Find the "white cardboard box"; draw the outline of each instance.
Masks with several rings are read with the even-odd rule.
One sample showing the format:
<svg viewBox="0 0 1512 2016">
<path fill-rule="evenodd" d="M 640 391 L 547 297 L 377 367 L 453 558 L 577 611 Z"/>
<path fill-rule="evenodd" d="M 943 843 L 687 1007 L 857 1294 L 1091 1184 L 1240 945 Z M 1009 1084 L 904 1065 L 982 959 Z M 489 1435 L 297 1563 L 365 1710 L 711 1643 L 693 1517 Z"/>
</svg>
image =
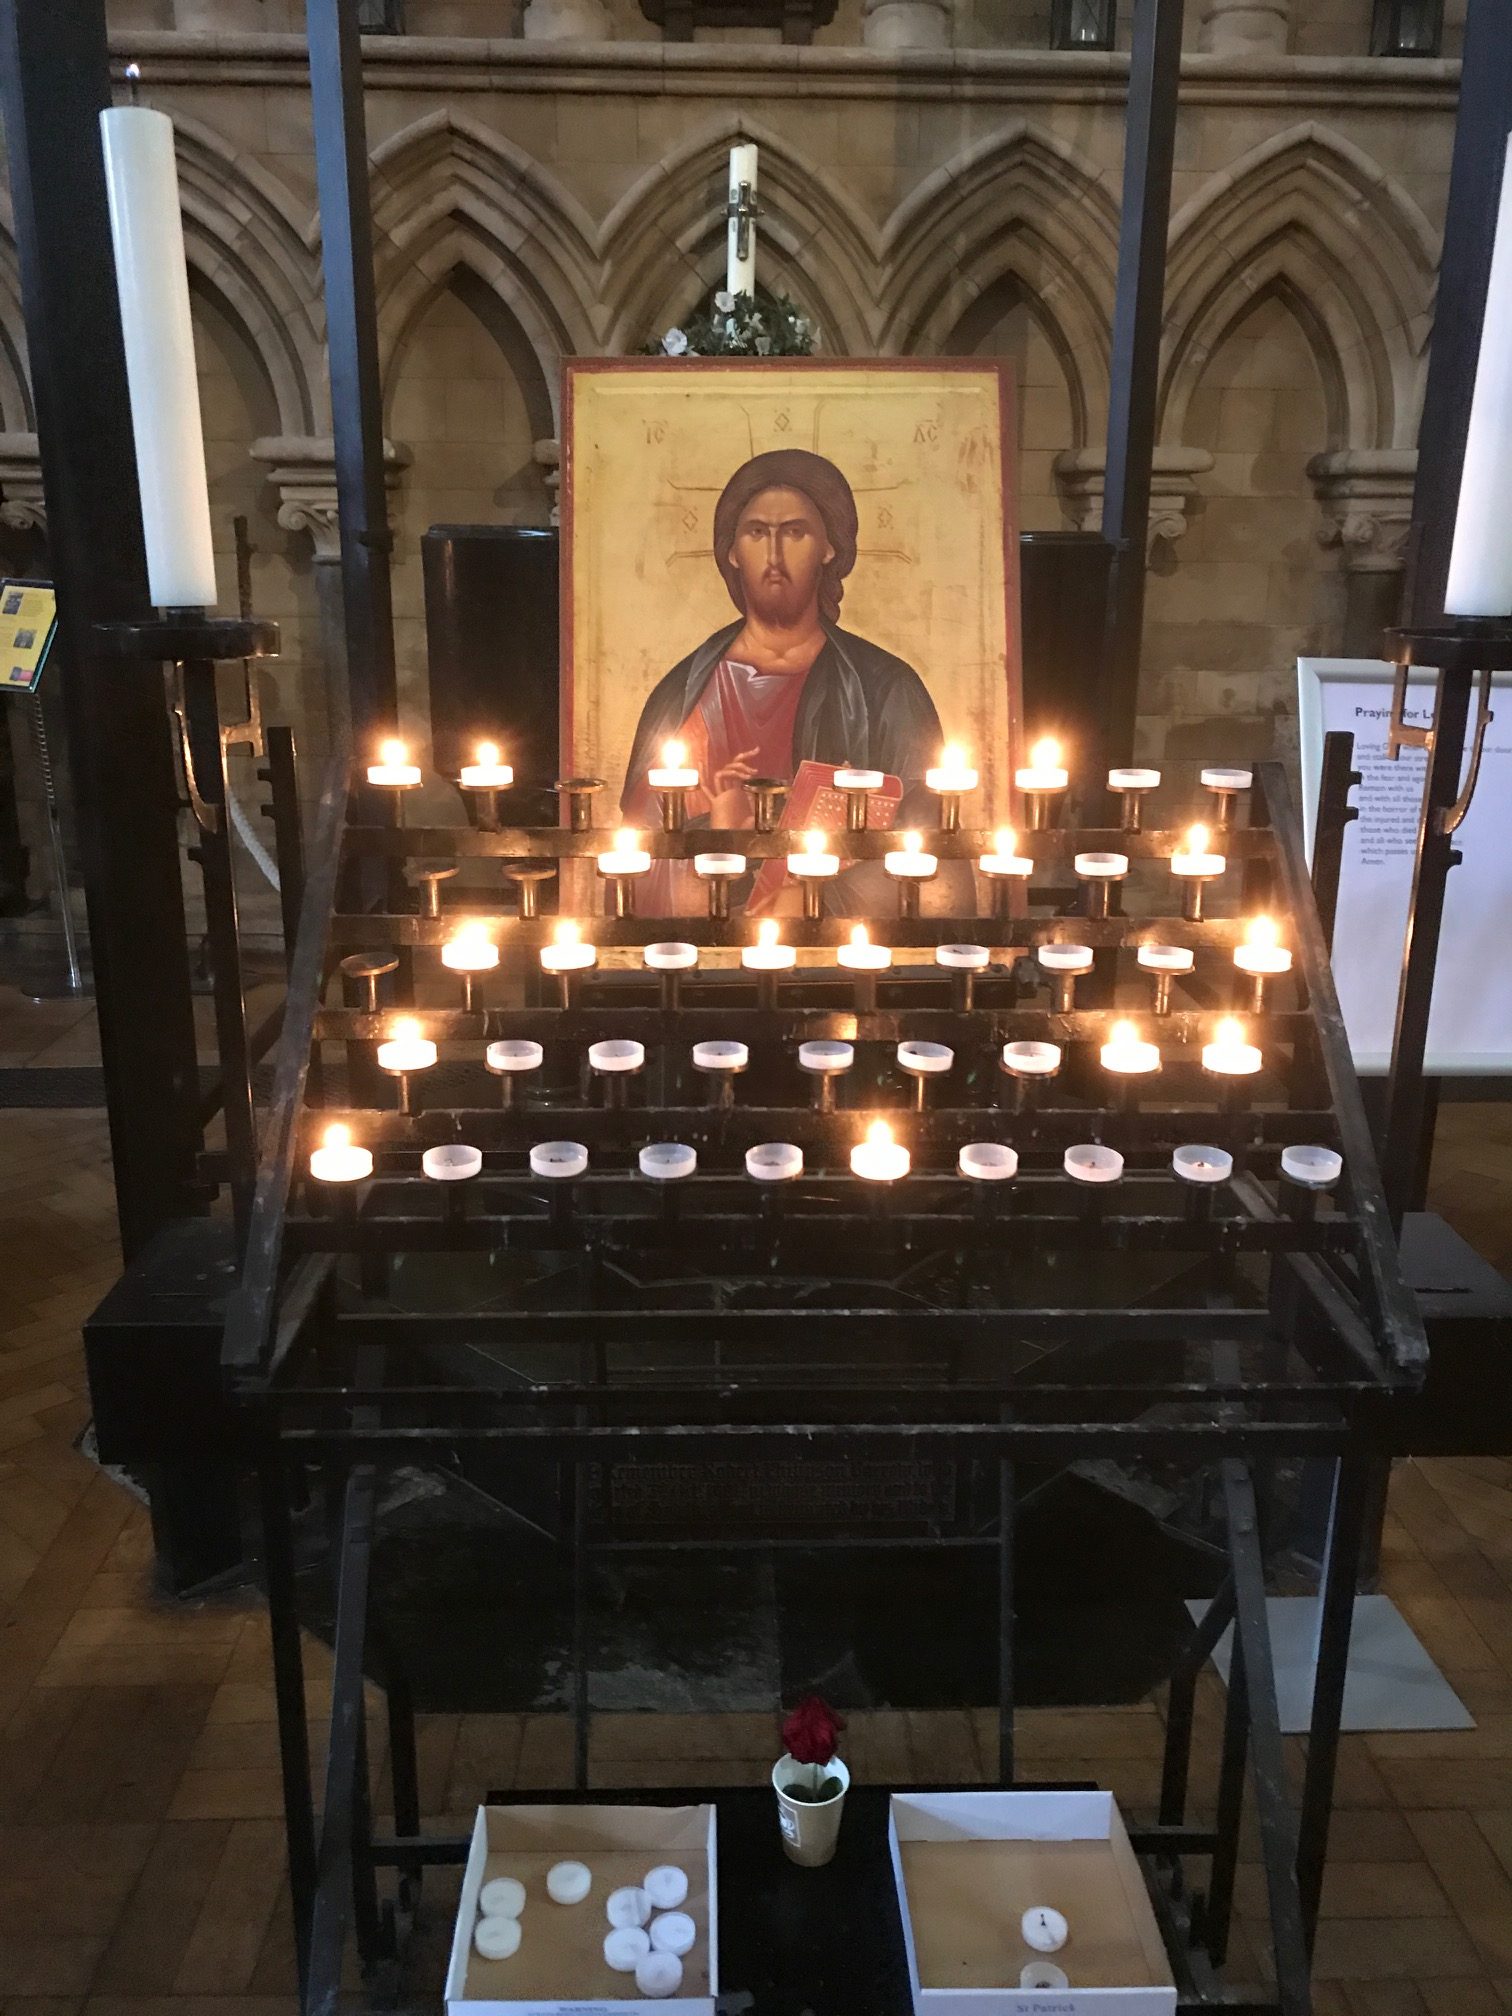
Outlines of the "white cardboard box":
<svg viewBox="0 0 1512 2016">
<path fill-rule="evenodd" d="M 895 1794 L 890 1803 L 890 1844 L 916 2016 L 1174 2016 L 1177 1995 L 1143 1878 L 1115 1803 L 1108 1792 L 981 1792 Z M 1060 1910 L 1069 1923 L 1068 1943 L 1050 1959 L 1068 1975 L 1068 1989 L 1024 1989 L 1018 1985 L 1023 1963 L 1037 1957 L 1024 1948 L 1019 1928 L 1024 1911 L 1041 1904 Z"/>
<path fill-rule="evenodd" d="M 715 2016 L 718 1981 L 716 1818 L 714 1805 L 676 1807 L 568 1804 L 479 1807 L 462 1886 L 445 1989 L 447 2016 L 646 2016 L 657 2010 L 673 2016 Z M 611 1972 L 601 1958 L 609 1891 L 641 1880 L 650 1868 L 666 1861 L 685 1868 L 691 1885 L 684 1908 L 699 1926 L 699 1939 L 684 1961 L 684 1987 L 674 1997 L 653 1999 L 637 1995 L 633 1977 Z M 487 1961 L 476 1954 L 472 1939 L 482 1885 L 496 1875 L 514 1875 L 527 1885 L 521 1947 L 510 1961 Z M 553 1904 L 545 1890 L 546 1872 L 554 1862 L 568 1858 L 586 1861 L 595 1878 L 589 1897 L 576 1907 Z"/>
</svg>

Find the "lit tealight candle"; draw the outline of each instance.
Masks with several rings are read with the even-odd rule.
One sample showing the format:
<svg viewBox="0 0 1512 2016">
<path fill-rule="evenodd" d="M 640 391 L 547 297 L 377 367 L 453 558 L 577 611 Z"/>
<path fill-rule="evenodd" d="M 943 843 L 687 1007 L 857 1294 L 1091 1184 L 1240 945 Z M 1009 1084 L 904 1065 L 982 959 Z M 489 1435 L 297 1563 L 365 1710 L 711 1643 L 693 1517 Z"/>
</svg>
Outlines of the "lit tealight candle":
<svg viewBox="0 0 1512 2016">
<path fill-rule="evenodd" d="M 900 917 L 907 920 L 919 916 L 919 893 L 924 881 L 932 879 L 938 871 L 938 860 L 936 856 L 923 850 L 923 835 L 916 831 L 905 831 L 901 837 L 901 848 L 887 852 L 884 857 L 884 870 L 897 882 Z"/>
<path fill-rule="evenodd" d="M 661 765 L 648 769 L 648 781 L 652 789 L 660 794 L 663 828 L 667 831 L 680 831 L 685 827 L 687 794 L 699 784 L 699 771 L 688 765 L 686 744 L 673 738 L 662 745 Z"/>
<path fill-rule="evenodd" d="M 977 789 L 979 779 L 978 772 L 968 764 L 965 751 L 957 744 L 948 744 L 942 752 L 940 763 L 926 771 L 926 786 L 940 797 L 940 827 L 947 832 L 956 832 L 959 828 L 961 796 Z"/>
<path fill-rule="evenodd" d="M 885 1121 L 877 1120 L 869 1127 L 866 1138 L 852 1147 L 850 1154 L 850 1165 L 853 1174 L 867 1181 L 882 1184 L 890 1184 L 907 1175 L 912 1164 L 909 1148 L 894 1139 L 891 1128 Z"/>
<path fill-rule="evenodd" d="M 463 982 L 464 1008 L 470 1012 L 474 1006 L 473 989 L 476 976 L 497 968 L 500 956 L 499 949 L 481 920 L 463 921 L 454 937 L 441 947 L 441 961 L 446 968 L 459 974 Z"/>
<path fill-rule="evenodd" d="M 501 762 L 498 744 L 485 740 L 476 746 L 473 763 L 461 767 L 458 779 L 460 789 L 475 794 L 478 821 L 483 830 L 497 830 L 498 822 L 497 792 L 512 786 L 514 773 L 512 767 Z"/>
<path fill-rule="evenodd" d="M 542 947 L 539 954 L 542 970 L 558 978 L 563 1008 L 572 1007 L 576 977 L 593 968 L 597 961 L 596 947 L 582 940 L 580 927 L 574 920 L 561 920 L 556 925 L 552 942 Z"/>
<path fill-rule="evenodd" d="M 840 865 L 839 857 L 828 849 L 828 836 L 821 830 L 812 830 L 805 834 L 802 851 L 787 855 L 787 871 L 801 882 L 803 891 L 803 915 L 809 921 L 817 920 L 821 914 L 823 882 L 838 875 Z"/>
<path fill-rule="evenodd" d="M 1291 951 L 1279 943 L 1280 933 L 1276 921 L 1268 916 L 1260 916 L 1248 923 L 1244 943 L 1235 947 L 1233 957 L 1236 968 L 1253 982 L 1251 1005 L 1255 1012 L 1263 1011 L 1266 984 L 1269 979 L 1284 975 L 1291 970 L 1293 960 Z"/>
<path fill-rule="evenodd" d="M 1025 795 L 1030 830 L 1042 830 L 1051 823 L 1052 801 L 1069 787 L 1069 773 L 1063 765 L 1061 746 L 1053 737 L 1044 737 L 1031 748 L 1029 765 L 1016 769 L 1015 782 L 1018 790 Z"/>
<path fill-rule="evenodd" d="M 1014 881 L 1025 882 L 1034 869 L 1033 861 L 1017 852 L 1017 835 L 1012 828 L 1001 828 L 995 832 L 993 850 L 978 857 L 978 869 L 988 878 L 992 893 L 993 916 L 1005 920 L 1009 915 Z"/>
<path fill-rule="evenodd" d="M 1161 773 L 1158 769 L 1132 767 L 1109 769 L 1107 780 L 1108 790 L 1121 799 L 1121 825 L 1124 832 L 1135 833 L 1142 831 L 1144 795 L 1160 786 Z"/>
<path fill-rule="evenodd" d="M 350 1129 L 344 1125 L 334 1124 L 326 1129 L 321 1146 L 312 1151 L 309 1161 L 310 1176 L 316 1181 L 329 1184 L 351 1184 L 368 1179 L 373 1172 L 373 1156 L 371 1150 L 353 1144 Z"/>
<path fill-rule="evenodd" d="M 404 809 L 404 792 L 419 786 L 423 778 L 420 768 L 410 762 L 406 744 L 401 739 L 391 738 L 380 744 L 379 763 L 367 766 L 366 779 L 370 786 L 391 790 L 395 793 L 396 815 L 402 824 Z"/>
<path fill-rule="evenodd" d="M 616 833 L 614 846 L 597 856 L 597 870 L 601 878 L 612 885 L 615 917 L 624 918 L 634 914 L 634 887 L 636 878 L 648 873 L 651 866 L 651 854 L 639 845 L 640 835 L 631 829 L 621 829 Z"/>
<path fill-rule="evenodd" d="M 796 962 L 796 949 L 780 942 L 778 922 L 774 919 L 764 919 L 759 923 L 757 942 L 742 948 L 741 961 L 743 969 L 758 975 L 759 1005 L 764 1008 L 775 1008 L 777 1000 L 778 974 L 792 969 Z"/>
<path fill-rule="evenodd" d="M 502 763 L 498 745 L 487 741 L 477 744 L 474 763 L 462 767 L 459 773 L 459 783 L 462 789 L 484 792 L 491 792 L 508 788 L 513 784 L 514 774 L 512 766 Z"/>
<path fill-rule="evenodd" d="M 1104 1069 L 1119 1075 L 1135 1076 L 1153 1073 L 1160 1068 L 1160 1051 L 1156 1044 L 1140 1039 L 1136 1026 L 1130 1020 L 1120 1020 L 1113 1025 L 1108 1040 L 1101 1046 L 1100 1060 Z"/>
<path fill-rule="evenodd" d="M 1244 1027 L 1237 1019 L 1231 1017 L 1220 1020 L 1213 1040 L 1202 1047 L 1202 1067 L 1210 1073 L 1229 1079 L 1246 1077 L 1260 1072 L 1263 1060 L 1260 1049 L 1246 1040 Z"/>
<path fill-rule="evenodd" d="M 892 953 L 889 947 L 871 942 L 867 925 L 859 923 L 852 927 L 849 941 L 836 948 L 837 964 L 855 976 L 855 1005 L 859 1012 L 872 1012 L 877 1006 L 877 976 L 891 968 Z"/>
<path fill-rule="evenodd" d="M 419 1035 L 419 1023 L 412 1018 L 400 1018 L 394 1024 L 391 1038 L 377 1046 L 376 1057 L 378 1067 L 399 1079 L 400 1110 L 407 1113 L 411 1110 L 410 1076 L 435 1066 L 438 1053 L 436 1043 Z"/>
<path fill-rule="evenodd" d="M 1210 835 L 1208 827 L 1198 822 L 1188 829 L 1184 843 L 1173 852 L 1170 863 L 1172 872 L 1183 884 L 1183 916 L 1188 921 L 1202 921 L 1205 883 L 1223 875 L 1227 861 L 1223 854 L 1210 851 Z"/>
</svg>

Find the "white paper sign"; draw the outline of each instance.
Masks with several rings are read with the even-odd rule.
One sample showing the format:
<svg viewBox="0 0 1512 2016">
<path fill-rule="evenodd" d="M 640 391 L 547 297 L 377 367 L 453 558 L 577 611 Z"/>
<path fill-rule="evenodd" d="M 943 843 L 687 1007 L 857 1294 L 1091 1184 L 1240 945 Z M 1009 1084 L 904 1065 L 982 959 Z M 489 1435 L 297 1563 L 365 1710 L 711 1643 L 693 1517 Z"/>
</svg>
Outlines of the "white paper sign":
<svg viewBox="0 0 1512 2016">
<path fill-rule="evenodd" d="M 1382 1072 L 1389 1064 L 1426 759 L 1423 750 L 1406 750 L 1392 763 L 1385 750 L 1395 668 L 1383 661 L 1305 658 L 1298 661 L 1303 813 L 1308 854 L 1311 859 L 1324 735 L 1343 730 L 1355 736 L 1353 766 L 1363 778 L 1353 797 L 1361 816 L 1346 829 L 1333 957 L 1334 974 L 1356 1065 L 1364 1072 Z M 1457 841 L 1464 857 L 1449 878 L 1426 1057 L 1430 1074 L 1501 1074 L 1512 1072 L 1512 679 L 1497 678 L 1478 789 Z M 1408 718 L 1413 725 L 1430 725 L 1435 676 L 1426 670 L 1409 683 Z"/>
</svg>

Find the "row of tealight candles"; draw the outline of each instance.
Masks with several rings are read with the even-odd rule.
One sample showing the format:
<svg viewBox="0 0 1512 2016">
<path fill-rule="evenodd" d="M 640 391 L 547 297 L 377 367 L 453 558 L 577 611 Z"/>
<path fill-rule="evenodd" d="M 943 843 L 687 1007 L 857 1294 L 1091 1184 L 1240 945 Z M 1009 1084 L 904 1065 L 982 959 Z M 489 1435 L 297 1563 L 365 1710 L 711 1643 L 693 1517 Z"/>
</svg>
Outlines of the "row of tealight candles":
<svg viewBox="0 0 1512 2016">
<path fill-rule="evenodd" d="M 1231 1111 L 1244 1103 L 1248 1084 L 1262 1070 L 1263 1056 L 1237 1018 L 1223 1017 L 1201 1048 L 1202 1070 L 1216 1081 L 1223 1107 Z M 1117 1105 L 1129 1111 L 1137 1104 L 1140 1087 L 1162 1069 L 1160 1046 L 1145 1039 L 1131 1019 L 1115 1021 L 1099 1050 L 1100 1065 L 1111 1077 Z M 375 1052 L 377 1067 L 395 1079 L 401 1112 L 413 1114 L 416 1082 L 438 1062 L 438 1044 L 423 1034 L 416 1018 L 399 1016 Z M 1046 1040 L 1014 1040 L 1001 1046 L 1000 1065 L 1012 1089 L 1015 1110 L 1024 1111 L 1033 1103 L 1036 1091 L 1060 1073 L 1064 1059 L 1063 1046 Z M 630 1081 L 646 1067 L 646 1047 L 639 1040 L 612 1037 L 588 1045 L 588 1067 L 602 1084 L 608 1106 L 623 1107 Z M 711 1039 L 691 1045 L 691 1066 L 707 1078 L 711 1105 L 732 1107 L 736 1078 L 750 1067 L 750 1046 L 737 1040 Z M 818 1111 L 834 1110 L 834 1081 L 852 1068 L 856 1052 L 851 1042 L 819 1038 L 799 1043 L 798 1064 L 814 1081 L 813 1100 Z M 509 1038 L 487 1044 L 485 1064 L 500 1080 L 503 1105 L 513 1106 L 518 1085 L 544 1066 L 544 1045 L 532 1039 Z M 914 1107 L 923 1111 L 927 1084 L 952 1072 L 956 1060 L 952 1046 L 937 1042 L 906 1038 L 895 1046 L 898 1068 L 914 1081 Z"/>
<path fill-rule="evenodd" d="M 339 1199 L 349 1213 L 355 1206 L 356 1187 L 374 1176 L 373 1151 L 353 1142 L 349 1128 L 337 1122 L 327 1129 L 322 1145 L 310 1154 L 311 1181 Z M 848 1150 L 850 1174 L 884 1192 L 912 1173 L 912 1153 L 886 1120 L 877 1118 Z M 1343 1171 L 1339 1153 L 1318 1145 L 1289 1145 L 1280 1157 L 1281 1178 L 1301 1195 L 1293 1198 L 1290 1216 L 1306 1217 L 1308 1201 L 1333 1188 Z M 478 1147 L 452 1142 L 428 1148 L 422 1156 L 422 1175 L 446 1188 L 448 1212 L 462 1216 L 464 1186 L 482 1173 L 483 1157 Z M 566 1202 L 565 1187 L 588 1173 L 591 1158 L 585 1144 L 563 1140 L 534 1143 L 527 1154 L 530 1175 L 558 1190 L 558 1216 Z M 1173 1149 L 1170 1172 L 1193 1192 L 1207 1198 L 1233 1175 L 1232 1154 L 1212 1144 L 1184 1144 Z M 1124 1175 L 1124 1156 L 1104 1143 L 1077 1143 L 1064 1150 L 1061 1169 L 1073 1186 L 1104 1193 Z M 1019 1174 L 1019 1155 L 1012 1145 L 980 1140 L 959 1147 L 955 1173 L 973 1186 L 1009 1185 Z M 642 1177 L 665 1191 L 698 1173 L 698 1150 L 683 1142 L 650 1142 L 638 1149 L 636 1166 Z M 788 1141 L 753 1144 L 744 1155 L 744 1169 L 753 1182 L 768 1189 L 802 1178 L 806 1165 L 802 1146 Z"/>
<path fill-rule="evenodd" d="M 1248 922 L 1244 938 L 1232 951 L 1232 965 L 1248 984 L 1252 1012 L 1264 1012 L 1268 983 L 1290 973 L 1293 961 L 1274 920 L 1262 915 Z M 460 979 L 465 1009 L 474 1009 L 476 982 L 499 967 L 500 949 L 483 919 L 464 919 L 440 949 L 441 964 Z M 574 919 L 558 920 L 551 941 L 539 949 L 540 969 L 558 982 L 563 1007 L 575 1007 L 580 978 L 597 967 L 598 950 Z M 834 949 L 835 970 L 852 978 L 856 1009 L 866 1013 L 875 1009 L 878 980 L 893 969 L 893 949 L 873 939 L 868 925 L 855 924 L 848 940 Z M 739 950 L 742 970 L 756 977 L 761 1007 L 777 1008 L 781 979 L 797 969 L 797 948 L 783 941 L 778 920 L 760 920 L 755 940 Z M 1038 946 L 1035 959 L 1052 987 L 1056 1013 L 1073 1012 L 1077 979 L 1091 971 L 1097 958 L 1092 946 L 1059 941 Z M 1153 985 L 1153 1010 L 1159 1017 L 1169 1013 L 1172 980 L 1194 973 L 1197 956 L 1191 947 L 1149 942 L 1138 945 L 1135 959 Z M 699 968 L 700 950 L 692 942 L 667 940 L 642 947 L 642 964 L 661 979 L 664 1008 L 679 1008 L 684 977 Z M 975 978 L 991 964 L 991 948 L 975 943 L 943 943 L 934 949 L 934 963 L 954 982 L 955 1006 L 968 1011 L 973 1006 Z M 824 969 L 808 967 L 809 979 Z M 366 976 L 372 963 L 359 960 Z"/>
<path fill-rule="evenodd" d="M 1050 827 L 1071 780 L 1059 743 L 1046 736 L 1032 747 L 1029 763 L 1014 770 L 1015 786 L 1024 799 L 1030 832 Z M 663 831 L 676 832 L 686 828 L 688 798 L 701 782 L 700 771 L 688 763 L 686 745 L 674 740 L 663 745 L 661 764 L 648 770 L 648 782 L 659 798 Z M 940 832 L 960 831 L 962 800 L 978 788 L 980 777 L 960 745 L 950 744 L 924 779 L 938 801 Z M 473 797 L 485 824 L 497 818 L 497 793 L 512 786 L 514 773 L 494 743 L 479 744 L 473 764 L 462 766 L 455 782 Z M 401 816 L 406 794 L 423 783 L 423 773 L 403 742 L 393 738 L 382 745 L 379 761 L 366 769 L 368 785 L 391 793 Z M 1130 833 L 1141 831 L 1144 799 L 1162 783 L 1161 771 L 1153 768 L 1114 768 L 1107 773 L 1107 789 L 1120 799 L 1122 829 Z M 835 772 L 835 783 L 846 799 L 846 831 L 857 834 L 868 830 L 870 798 L 887 782 L 882 772 L 844 766 Z M 1220 766 L 1202 768 L 1199 781 L 1214 799 L 1213 824 L 1229 825 L 1237 798 L 1252 786 L 1250 770 Z M 649 870 L 651 859 L 636 835 L 623 829 L 598 861 L 605 879 L 628 880 Z M 572 830 L 591 830 L 593 797 L 605 787 L 599 778 L 569 778 L 552 787 L 566 799 Z M 776 804 L 787 788 L 780 779 L 750 779 L 755 829 L 772 831 Z M 977 864 L 985 875 L 1026 876 L 1032 866 L 999 836 L 999 844 Z M 802 853 L 788 856 L 789 871 L 818 881 L 838 872 L 839 862 L 821 867 L 811 859 L 831 852 L 809 835 Z M 903 845 L 887 858 L 890 873 L 917 882 L 937 872 L 935 867 L 892 865 L 898 856 L 923 854 L 922 836 L 903 836 Z M 1209 858 L 1203 827 L 1203 844 L 1183 850 L 1191 858 Z M 604 865 L 618 856 L 627 857 L 620 865 Z M 798 866 L 805 854 L 811 865 Z"/>
</svg>

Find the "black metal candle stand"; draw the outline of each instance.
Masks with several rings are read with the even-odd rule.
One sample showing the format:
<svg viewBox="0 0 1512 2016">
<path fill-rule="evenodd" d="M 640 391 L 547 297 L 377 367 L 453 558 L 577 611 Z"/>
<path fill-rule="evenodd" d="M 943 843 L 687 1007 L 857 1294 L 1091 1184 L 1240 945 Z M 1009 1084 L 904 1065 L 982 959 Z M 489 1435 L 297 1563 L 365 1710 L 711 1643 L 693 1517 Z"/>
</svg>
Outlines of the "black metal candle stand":
<svg viewBox="0 0 1512 2016">
<path fill-rule="evenodd" d="M 306 878 L 244 1272 L 228 1318 L 223 1367 L 260 1468 L 295 1919 L 306 2010 L 333 2007 L 349 1929 L 369 1970 L 395 1967 L 426 1863 L 462 1860 L 467 1843 L 423 1835 L 405 1675 L 385 1658 L 396 1831 L 379 1837 L 368 1809 L 362 1711 L 375 1488 L 383 1468 L 484 1443 L 548 1455 L 580 1482 L 591 1467 L 629 1460 L 776 1463 L 862 1451 L 985 1464 L 997 1481 L 1000 1782 L 1015 1782 L 1013 1544 L 1017 1465 L 1097 1457 L 1218 1465 L 1228 1512 L 1229 1579 L 1173 1675 L 1160 1811 L 1134 1833 L 1187 2009 L 1306 2012 L 1373 1421 L 1425 1365 L 1424 1333 L 1401 1279 L 1296 822 L 1279 768 L 1264 768 L 1248 824 L 1224 830 L 1229 867 L 1200 923 L 1180 920 L 1168 862 L 1180 833 L 1042 829 L 1031 843 L 1042 878 L 1068 880 L 1077 851 L 1129 854 L 1120 915 L 1069 920 L 1042 912 L 941 917 L 783 917 L 799 958 L 768 1006 L 735 950 L 756 937 L 749 917 L 576 917 L 598 960 L 563 998 L 540 975 L 559 919 L 521 913 L 505 863 L 590 861 L 608 842 L 601 827 L 408 829 L 352 821 L 342 772 L 330 770 Z M 1339 1459 L 1339 1480 L 1322 1604 L 1313 1729 L 1299 1804 L 1288 1804 L 1266 1623 L 1259 1512 L 1272 1463 L 1299 1453 Z M 312 1815 L 290 1518 L 299 1473 L 318 1468 L 341 1485 L 333 1548 L 337 1595 L 330 1749 L 320 1827 Z M 464 1011 L 438 955 L 460 911 L 338 908 L 338 889 L 396 886 L 397 877 L 351 870 L 418 857 L 471 865 L 466 915 L 486 924 L 502 956 Z M 1201 1060 L 1232 987 L 1238 891 L 1263 891 L 1295 960 L 1246 1026 L 1266 1065 L 1261 1077 L 1222 1081 Z M 1260 1804 L 1275 1963 L 1270 1987 L 1222 1991 L 1245 1766 Z M 1239 1644 L 1212 1826 L 1188 1821 L 1196 1676 L 1230 1621 Z M 407 1309 L 393 1284 L 403 1256 L 488 1254 L 492 1300 L 458 1312 Z M 588 1787 L 586 1562 L 597 1535 L 580 1487 L 566 1540 L 576 1611 L 575 1784 Z M 333 1122 L 374 1155 L 373 1176 L 345 1208 L 310 1207 L 309 1155 Z M 1080 1006 L 1061 1014 L 1023 980 L 1025 953 L 1071 936 L 1098 954 Z M 370 1065 L 401 1013 L 444 1052 L 435 1098 L 418 1071 L 404 1112 Z M 644 836 L 656 858 L 727 849 L 757 861 L 787 853 L 787 833 L 673 830 Z M 1098 1054 L 1123 1014 L 1161 1045 L 1161 1068 L 1125 1097 Z M 1135 952 L 1151 940 L 1194 949 L 1196 994 L 1177 975 L 1170 1014 L 1154 1021 Z M 1344 1174 L 1319 1208 L 1298 1209 L 1280 1157 L 1296 1143 L 1337 1149 Z M 860 920 L 895 956 L 866 1009 L 831 954 Z M 327 1005 L 327 980 L 360 951 L 399 958 L 380 1005 Z M 1200 1209 L 1172 1170 L 1173 1149 L 1195 1142 L 1231 1152 L 1234 1172 Z M 612 1102 L 585 1069 L 588 1044 L 616 1036 L 645 1045 L 645 1064 Z M 880 1118 L 910 1154 L 909 1173 L 888 1184 L 852 1174 L 851 1152 Z M 420 1170 L 424 1149 L 455 1141 L 483 1151 L 462 1209 Z M 546 1062 L 502 1103 L 483 1049 L 510 1036 L 540 1042 Z M 821 1104 L 797 1051 L 813 1038 L 852 1044 L 855 1059 Z M 747 1046 L 725 1097 L 709 1100 L 691 1048 L 716 1039 Z M 1078 1185 L 1062 1168 L 1066 1149 L 1092 1141 L 1124 1155 L 1121 1181 Z M 918 1110 L 894 1047 L 908 1037 L 950 1047 Z M 958 1172 L 959 1151 L 973 1141 L 1013 1147 L 1018 1176 L 990 1186 Z M 932 948 L 957 941 L 991 948 L 967 1009 Z M 746 1174 L 745 1152 L 766 1142 L 801 1147 L 803 1173 L 769 1185 Z M 700 948 L 673 991 L 640 966 L 636 948 L 672 939 Z M 1014 1080 L 1001 1066 L 1005 1042 L 1060 1045 L 1057 1075 Z M 649 1182 L 638 1151 L 656 1141 L 696 1150 L 696 1174 Z M 588 1168 L 575 1178 L 531 1171 L 529 1151 L 548 1141 L 582 1143 Z M 943 861 L 991 852 L 990 835 L 963 829 L 924 836 Z M 878 859 L 890 835 L 846 830 L 833 843 L 846 860 Z"/>
</svg>

